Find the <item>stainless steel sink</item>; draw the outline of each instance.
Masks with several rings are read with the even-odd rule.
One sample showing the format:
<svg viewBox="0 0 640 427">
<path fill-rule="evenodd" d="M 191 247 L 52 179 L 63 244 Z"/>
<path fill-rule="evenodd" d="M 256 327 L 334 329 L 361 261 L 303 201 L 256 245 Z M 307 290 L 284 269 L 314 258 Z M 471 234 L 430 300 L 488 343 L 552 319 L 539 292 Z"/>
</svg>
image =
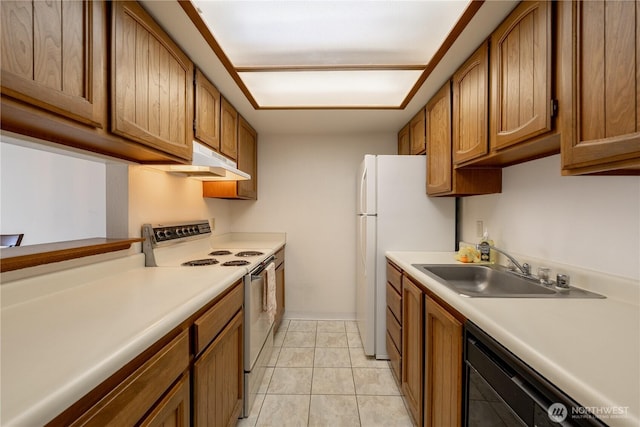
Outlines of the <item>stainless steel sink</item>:
<svg viewBox="0 0 640 427">
<path fill-rule="evenodd" d="M 460 294 L 467 297 L 516 298 L 606 298 L 599 294 L 573 287 L 566 290 L 560 290 L 552 286 L 543 286 L 535 280 L 518 276 L 498 266 L 476 265 L 455 265 L 412 264 L 422 272 Z"/>
</svg>

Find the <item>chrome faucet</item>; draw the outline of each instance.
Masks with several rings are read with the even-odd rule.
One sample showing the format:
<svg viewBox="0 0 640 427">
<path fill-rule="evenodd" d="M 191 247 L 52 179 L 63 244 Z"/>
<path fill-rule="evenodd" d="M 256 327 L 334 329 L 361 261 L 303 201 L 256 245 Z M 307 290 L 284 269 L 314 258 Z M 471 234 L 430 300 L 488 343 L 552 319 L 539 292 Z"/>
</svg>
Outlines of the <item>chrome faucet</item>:
<svg viewBox="0 0 640 427">
<path fill-rule="evenodd" d="M 520 273 L 514 270 L 509 270 L 517 274 L 520 274 L 526 277 L 531 277 L 531 266 L 527 263 L 520 264 L 517 260 L 510 255 L 504 251 L 494 246 L 492 246 L 487 243 L 481 243 L 476 245 L 476 249 L 480 250 L 480 247 L 485 245 L 489 247 L 490 249 L 500 253 L 507 257 L 515 267 L 517 267 L 520 271 Z"/>
</svg>

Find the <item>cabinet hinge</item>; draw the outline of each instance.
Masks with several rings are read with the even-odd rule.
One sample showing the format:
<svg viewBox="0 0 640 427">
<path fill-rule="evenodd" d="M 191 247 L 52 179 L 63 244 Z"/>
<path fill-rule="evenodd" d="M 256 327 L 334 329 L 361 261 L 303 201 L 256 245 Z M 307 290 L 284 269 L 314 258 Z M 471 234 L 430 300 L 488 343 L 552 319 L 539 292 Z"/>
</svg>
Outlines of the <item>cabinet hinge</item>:
<svg viewBox="0 0 640 427">
<path fill-rule="evenodd" d="M 551 102 L 551 117 L 556 117 L 558 112 L 558 100 L 556 99 L 552 99 Z"/>
<path fill-rule="evenodd" d="M 196 128 L 196 121 L 194 118 L 193 123 L 193 129 L 194 133 L 195 133 L 197 129 Z"/>
</svg>

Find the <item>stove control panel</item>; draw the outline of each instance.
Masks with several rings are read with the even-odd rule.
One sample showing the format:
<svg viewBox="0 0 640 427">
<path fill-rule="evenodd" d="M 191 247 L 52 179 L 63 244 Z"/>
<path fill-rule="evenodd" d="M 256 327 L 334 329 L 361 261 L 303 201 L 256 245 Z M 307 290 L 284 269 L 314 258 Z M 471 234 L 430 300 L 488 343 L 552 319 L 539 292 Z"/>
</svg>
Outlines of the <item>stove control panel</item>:
<svg viewBox="0 0 640 427">
<path fill-rule="evenodd" d="M 147 237 L 151 238 L 154 244 L 158 244 L 171 241 L 179 240 L 189 240 L 189 238 L 207 236 L 211 234 L 211 228 L 208 221 L 198 221 L 200 222 L 195 222 L 166 225 L 164 224 L 155 225 L 147 224 L 143 225 L 143 237 L 147 238 Z"/>
</svg>

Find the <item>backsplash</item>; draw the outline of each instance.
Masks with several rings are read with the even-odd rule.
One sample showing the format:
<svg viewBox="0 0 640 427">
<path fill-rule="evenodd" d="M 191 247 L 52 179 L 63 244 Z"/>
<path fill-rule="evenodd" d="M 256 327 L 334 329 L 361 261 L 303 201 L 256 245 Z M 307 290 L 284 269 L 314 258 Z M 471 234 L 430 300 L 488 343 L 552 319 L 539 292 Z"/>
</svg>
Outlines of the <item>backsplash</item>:
<svg viewBox="0 0 640 427">
<path fill-rule="evenodd" d="M 476 220 L 482 220 L 496 246 L 507 251 L 547 263 L 551 262 L 585 269 L 630 279 L 638 284 L 640 280 L 640 177 L 630 176 L 592 176 L 562 177 L 560 171 L 560 156 L 556 155 L 503 169 L 503 192 L 499 194 L 463 198 L 461 210 L 462 223 L 461 240 L 468 242 L 478 242 L 480 238 L 476 233 Z"/>
</svg>

